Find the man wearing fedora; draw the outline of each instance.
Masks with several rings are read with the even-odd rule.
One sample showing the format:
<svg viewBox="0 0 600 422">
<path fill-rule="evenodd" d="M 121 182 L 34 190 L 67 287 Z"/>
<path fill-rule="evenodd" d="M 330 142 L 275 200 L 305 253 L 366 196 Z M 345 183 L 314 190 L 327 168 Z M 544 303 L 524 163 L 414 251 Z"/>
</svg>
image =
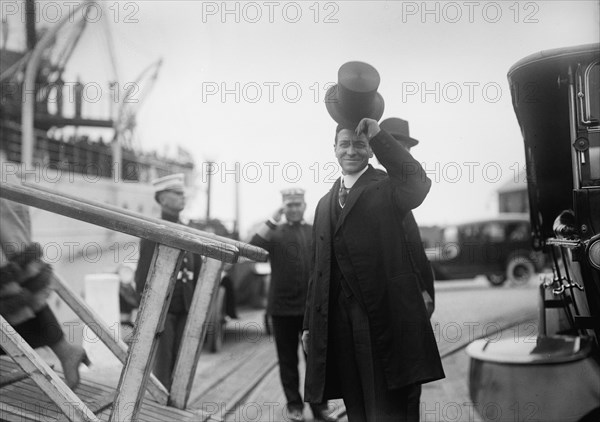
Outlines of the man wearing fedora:
<svg viewBox="0 0 600 422">
<path fill-rule="evenodd" d="M 412 212 L 408 212 L 404 220 L 404 227 L 406 234 L 406 238 L 410 253 L 410 257 L 413 261 L 421 282 L 421 287 L 423 296 L 430 318 L 433 313 L 435 308 L 434 274 L 433 269 L 426 255 L 418 226 Z M 409 125 L 408 121 L 398 118 L 391 117 L 381 121 L 380 128 L 388 133 L 410 152 L 412 147 L 418 145 L 419 141 L 409 136 Z"/>
<path fill-rule="evenodd" d="M 377 123 L 383 113 L 384 101 L 377 91 L 380 76 L 372 66 L 361 62 L 350 62 L 343 65 L 338 72 L 338 83 L 327 95 L 327 110 L 337 123 L 334 151 L 343 175 L 320 201 L 316 209 L 313 231 L 314 245 L 314 264 L 309 286 L 306 311 L 303 326 L 303 343 L 308 354 L 305 389 L 305 399 L 313 404 L 342 396 L 350 422 L 419 421 L 419 405 L 414 399 L 421 384 L 443 378 L 444 373 L 423 295 L 424 284 L 410 255 L 404 222 L 405 215 L 421 204 L 430 189 L 431 183 L 421 166 L 408 151 Z M 374 153 L 387 172 L 377 170 L 367 163 Z M 410 138 L 409 133 L 403 133 L 402 138 Z"/>
<path fill-rule="evenodd" d="M 162 331 L 160 332 L 155 356 L 153 373 L 168 390 L 172 382 L 172 375 L 194 291 L 201 267 L 201 256 L 189 253 L 185 253 L 177 278 Z M 171 222 L 181 223 L 179 216 L 185 206 L 184 179 L 184 174 L 180 173 L 163 177 L 152 181 L 155 193 L 155 199 L 161 207 L 161 218 Z M 140 239 L 140 254 L 135 275 L 136 290 L 141 298 L 145 286 L 148 273 L 154 252 L 157 243 L 146 239 Z"/>
<path fill-rule="evenodd" d="M 303 221 L 306 204 L 304 198 L 305 190 L 297 188 L 290 188 L 282 191 L 282 204 L 276 211 L 257 231 L 249 243 L 264 248 L 270 253 L 271 279 L 268 296 L 267 312 L 272 321 L 281 381 L 287 403 L 287 416 L 291 422 L 300 422 L 304 420 L 303 413 L 304 403 L 299 389 L 300 384 L 298 351 L 306 303 L 312 246 L 312 226 Z M 311 404 L 311 409 L 316 421 L 332 422 L 336 420 L 328 414 L 327 401 Z M 283 214 L 286 218 L 286 222 L 281 224 Z"/>
</svg>

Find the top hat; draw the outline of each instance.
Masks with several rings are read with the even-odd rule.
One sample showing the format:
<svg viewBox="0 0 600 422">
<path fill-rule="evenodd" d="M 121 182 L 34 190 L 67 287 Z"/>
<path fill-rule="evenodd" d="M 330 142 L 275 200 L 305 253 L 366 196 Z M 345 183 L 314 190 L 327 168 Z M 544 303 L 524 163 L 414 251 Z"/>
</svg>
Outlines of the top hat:
<svg viewBox="0 0 600 422">
<path fill-rule="evenodd" d="M 160 192 L 167 191 L 184 192 L 184 173 L 178 173 L 159 178 L 152 181 L 152 186 L 153 184 L 155 194 L 158 194 Z"/>
<path fill-rule="evenodd" d="M 355 129 L 362 118 L 371 118 L 378 121 L 382 116 L 384 109 L 384 99 L 377 91 L 380 81 L 379 72 L 372 66 L 363 62 L 354 61 L 343 64 L 338 71 L 338 83 L 327 90 L 325 98 L 326 107 L 331 117 L 339 124 L 350 129 Z"/>
<path fill-rule="evenodd" d="M 391 117 L 393 118 L 388 118 L 382 121 L 379 125 L 382 130 L 384 130 L 394 137 L 394 138 L 402 143 L 402 145 L 409 149 L 412 147 L 417 145 L 419 141 L 409 136 L 409 125 L 408 121 L 398 118 Z"/>
<path fill-rule="evenodd" d="M 281 191 L 282 196 L 282 200 L 284 204 L 295 203 L 304 203 L 304 198 L 305 190 L 298 188 L 289 188 Z"/>
</svg>

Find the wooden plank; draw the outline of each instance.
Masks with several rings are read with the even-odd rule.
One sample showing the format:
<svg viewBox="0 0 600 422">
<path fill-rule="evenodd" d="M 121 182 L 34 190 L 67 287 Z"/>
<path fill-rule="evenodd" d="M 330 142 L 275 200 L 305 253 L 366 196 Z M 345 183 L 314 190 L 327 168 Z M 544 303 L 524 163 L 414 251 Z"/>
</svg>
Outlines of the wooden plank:
<svg viewBox="0 0 600 422">
<path fill-rule="evenodd" d="M 237 371 L 243 366 L 256 354 L 256 350 L 250 347 L 243 346 L 243 348 L 236 348 L 234 352 L 231 354 L 230 358 L 224 361 L 220 361 L 216 364 L 210 367 L 210 377 L 206 376 L 202 376 L 198 377 L 199 374 L 196 374 L 197 379 L 194 385 L 192 402 L 193 401 L 197 400 L 222 383 L 229 377 Z"/>
<path fill-rule="evenodd" d="M 158 243 L 155 249 L 141 303 L 131 349 L 123 369 L 117 390 L 118 394 L 111 414 L 110 421 L 127 422 L 136 420 L 143 397 L 147 379 L 150 373 L 154 354 L 156 347 L 156 337 L 164 322 L 175 283 L 177 273 L 185 252 Z"/>
<path fill-rule="evenodd" d="M 52 369 L 48 366 L 10 325 L 0 314 L 0 344 L 7 353 L 32 379 L 62 411 L 67 416 L 69 420 L 76 421 L 99 421 L 88 407 L 65 384 Z"/>
<path fill-rule="evenodd" d="M 33 415 L 37 415 L 37 420 L 57 420 L 62 414 L 61 410 L 43 393 L 37 385 L 27 385 L 23 383 L 17 383 L 2 391 L 2 402 L 17 408 L 26 414 Z"/>
<path fill-rule="evenodd" d="M 4 421 L 13 422 L 40 422 L 40 417 L 39 412 L 35 412 L 24 408 L 21 403 L 17 403 L 13 404 L 2 401 L 0 404 L 0 420 Z"/>
<path fill-rule="evenodd" d="M 226 413 L 236 408 L 243 398 L 247 396 L 256 386 L 277 364 L 277 359 L 275 355 L 274 345 L 270 342 L 255 343 L 256 353 L 250 358 L 236 371 L 201 397 L 190 403 L 189 407 L 202 410 L 207 414 L 213 414 L 213 410 L 222 413 Z"/>
<path fill-rule="evenodd" d="M 211 328 L 208 323 L 210 312 L 214 305 L 220 283 L 223 262 L 208 258 L 202 267 L 198 284 L 196 287 L 183 334 L 183 340 L 177 357 L 169 400 L 169 404 L 180 409 L 185 409 L 187 406 L 198 362 L 207 330 Z"/>
<path fill-rule="evenodd" d="M 289 413 L 287 410 L 287 401 L 281 383 L 279 372 L 279 367 L 275 366 L 260 382 L 246 398 L 237 406 L 235 410 L 227 415 L 226 421 L 231 422 L 242 419 L 249 419 L 267 422 L 289 420 Z M 342 399 L 328 401 L 329 415 L 336 418 L 341 418 L 347 413 Z M 299 349 L 299 361 L 300 387 L 299 391 L 303 392 L 304 386 L 305 362 L 302 351 Z M 308 406 L 304 407 L 304 416 L 310 421 L 310 415 L 314 416 Z"/>
<path fill-rule="evenodd" d="M 210 240 L 184 229 L 182 225 L 167 226 L 163 221 L 159 223 L 147 220 L 138 216 L 133 216 L 109 209 L 102 204 L 95 206 L 89 205 L 77 200 L 68 198 L 56 193 L 49 193 L 41 190 L 9 183 L 1 183 L 0 188 L 0 197 L 8 199 L 48 211 L 135 236 L 148 239 L 175 248 L 184 250 L 230 263 L 238 262 L 239 250 L 234 246 L 215 240 Z"/>
<path fill-rule="evenodd" d="M 95 311 L 90 308 L 81 297 L 74 292 L 58 275 L 54 274 L 55 281 L 54 285 L 54 289 L 61 298 L 77 315 L 98 337 L 117 358 L 121 363 L 125 364 L 128 352 L 126 344 L 119 338 L 115 338 L 114 333 L 98 315 Z M 168 396 L 168 391 L 152 373 L 147 388 L 151 395 L 161 404 L 167 404 Z"/>
<path fill-rule="evenodd" d="M 40 389 L 30 378 L 5 389 L 2 393 L 2 402 L 8 402 L 19 403 L 22 408 L 44 415 L 43 419 L 50 418 L 54 418 L 58 419 L 62 417 L 61 411 Z M 79 397 L 94 414 L 111 406 L 113 402 L 115 394 L 114 390 L 104 391 L 96 386 L 90 385 L 86 385 L 83 381 L 75 391 Z"/>
<path fill-rule="evenodd" d="M 0 420 L 20 422 L 29 421 L 42 421 L 47 422 L 61 420 L 62 416 L 59 410 L 41 390 L 38 386 L 29 379 L 6 387 L 0 394 Z M 188 422 L 215 421 L 200 412 L 187 411 L 166 407 L 148 399 L 144 398 L 137 418 L 138 422 L 170 422 L 175 421 Z M 115 389 L 83 377 L 81 382 L 76 391 L 82 400 L 96 413 L 99 420 L 108 421 L 111 413 L 111 406 L 115 393 Z M 0 372 L 8 372 L 19 367 L 12 360 L 2 358 L 0 362 Z"/>
<path fill-rule="evenodd" d="M 62 197 L 78 201 L 92 206 L 101 207 L 150 222 L 185 231 L 206 239 L 206 241 L 216 241 L 231 245 L 238 248 L 240 256 L 249 260 L 262 262 L 266 262 L 268 258 L 268 253 L 263 249 L 253 245 L 232 239 L 195 229 L 188 226 L 183 226 L 179 224 L 148 216 L 126 209 L 113 205 L 71 195 L 67 193 L 61 192 Z M 25 182 L 23 185 L 27 187 L 51 194 L 56 192 L 46 187 Z"/>
<path fill-rule="evenodd" d="M 286 410 L 286 400 L 282 389 L 277 365 L 264 376 L 249 395 L 240 403 L 226 415 L 225 421 L 231 422 L 239 420 L 249 419 L 267 422 L 289 420 L 289 416 Z"/>
<path fill-rule="evenodd" d="M 15 382 L 19 381 L 28 377 L 28 375 L 19 368 L 10 358 L 6 356 L 2 356 L 0 359 L 0 388 L 11 384 Z M 52 369 L 54 369 L 53 365 L 51 364 L 48 366 Z"/>
</svg>

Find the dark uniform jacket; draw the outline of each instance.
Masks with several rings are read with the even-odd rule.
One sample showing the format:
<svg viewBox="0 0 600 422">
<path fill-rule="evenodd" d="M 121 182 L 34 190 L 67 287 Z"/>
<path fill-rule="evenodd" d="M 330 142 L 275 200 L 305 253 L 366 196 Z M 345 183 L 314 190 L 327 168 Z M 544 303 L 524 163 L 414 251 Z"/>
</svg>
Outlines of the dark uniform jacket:
<svg viewBox="0 0 600 422">
<path fill-rule="evenodd" d="M 269 252 L 271 268 L 271 280 L 270 284 L 267 310 L 270 315 L 281 316 L 304 316 L 310 269 L 312 246 L 312 226 L 303 222 L 296 224 L 279 224 L 276 229 L 271 231 L 271 237 L 268 241 L 256 234 L 249 243 L 261 247 Z"/>
<path fill-rule="evenodd" d="M 392 389 L 418 383 L 423 383 L 443 378 L 444 374 L 437 346 L 421 293 L 424 283 L 410 257 L 404 225 L 404 220 L 410 210 L 420 205 L 430 189 L 431 182 L 426 176 L 420 164 L 388 133 L 382 131 L 369 142 L 375 154 L 388 173 L 369 167 L 351 189 L 335 226 L 331 217 L 335 211 L 339 180 L 320 201 L 316 210 L 313 234 L 314 242 L 314 269 L 311 276 L 303 328 L 310 330 L 304 399 L 315 404 L 325 399 L 340 397 L 341 392 L 328 355 L 328 311 L 332 263 L 335 259 L 344 279 L 368 315 L 374 357 L 382 363 L 387 386 Z"/>
<path fill-rule="evenodd" d="M 177 278 L 168 312 L 177 314 L 188 313 L 193 297 L 194 291 L 201 267 L 201 256 L 186 252 L 179 272 Z M 140 248 L 139 259 L 135 275 L 136 289 L 140 299 L 146 284 L 147 277 L 155 248 L 156 242 L 145 239 L 140 239 Z M 162 218 L 168 221 L 179 222 L 163 214 Z"/>
</svg>

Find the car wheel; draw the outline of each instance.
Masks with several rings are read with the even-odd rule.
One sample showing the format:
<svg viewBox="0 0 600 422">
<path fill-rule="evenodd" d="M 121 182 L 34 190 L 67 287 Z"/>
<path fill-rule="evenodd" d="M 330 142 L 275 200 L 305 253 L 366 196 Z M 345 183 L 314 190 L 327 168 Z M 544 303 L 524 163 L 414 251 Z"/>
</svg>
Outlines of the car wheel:
<svg viewBox="0 0 600 422">
<path fill-rule="evenodd" d="M 487 278 L 489 282 L 492 286 L 497 287 L 501 286 L 505 283 L 506 279 L 506 275 L 502 273 L 491 273 L 486 275 Z"/>
<path fill-rule="evenodd" d="M 209 328 L 206 335 L 206 343 L 211 353 L 216 353 L 221 350 L 223 343 L 225 328 L 225 289 L 220 286 L 217 297 L 209 318 Z"/>
<path fill-rule="evenodd" d="M 513 284 L 518 286 L 527 284 L 531 278 L 535 273 L 535 267 L 532 261 L 528 257 L 520 256 L 515 256 L 509 260 L 507 266 L 506 275 L 508 279 Z"/>
</svg>

